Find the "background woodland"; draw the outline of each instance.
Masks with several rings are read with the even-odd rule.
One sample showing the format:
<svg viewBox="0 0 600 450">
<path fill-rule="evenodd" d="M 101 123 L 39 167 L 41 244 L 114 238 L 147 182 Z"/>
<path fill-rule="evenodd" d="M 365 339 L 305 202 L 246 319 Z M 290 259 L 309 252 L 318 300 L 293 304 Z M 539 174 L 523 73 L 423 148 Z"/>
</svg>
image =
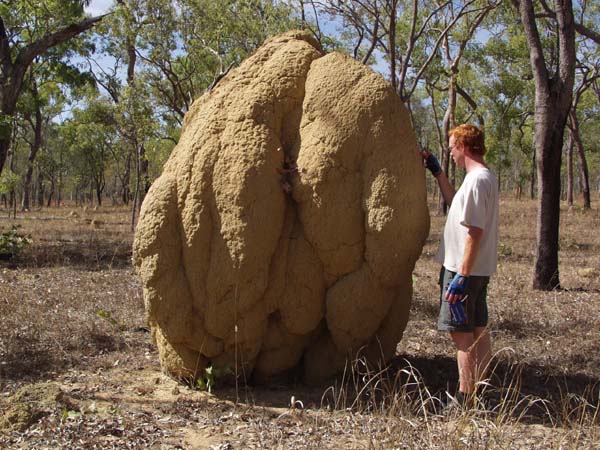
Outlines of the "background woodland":
<svg viewBox="0 0 600 450">
<path fill-rule="evenodd" d="M 116 0 L 106 15 L 86 17 L 87 0 L 4 0 L 0 2 L 0 202 L 9 212 L 62 205 L 129 205 L 133 228 L 142 199 L 178 140 L 183 118 L 193 101 L 206 92 L 269 37 L 289 29 L 309 28 L 327 51 L 342 50 L 386 76 L 408 108 L 421 147 L 438 155 L 445 169 L 456 183 L 463 177 L 448 158 L 447 133 L 456 123 L 473 122 L 485 127 L 489 166 L 498 174 L 501 191 L 538 199 L 534 288 L 551 289 L 559 286 L 558 257 L 560 201 L 587 209 L 591 207 L 590 191 L 600 191 L 600 98 L 599 1 L 465 0 L 356 0 L 352 1 L 272 0 Z M 439 211 L 446 211 L 440 198 Z M 431 192 L 436 188 L 429 178 Z"/>
</svg>

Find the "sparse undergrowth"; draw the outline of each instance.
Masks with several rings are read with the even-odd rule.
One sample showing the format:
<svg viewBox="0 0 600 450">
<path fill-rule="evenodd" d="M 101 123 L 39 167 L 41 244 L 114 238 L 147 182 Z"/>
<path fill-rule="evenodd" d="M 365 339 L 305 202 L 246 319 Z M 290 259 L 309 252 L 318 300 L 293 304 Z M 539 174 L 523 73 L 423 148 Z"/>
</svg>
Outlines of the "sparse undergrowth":
<svg viewBox="0 0 600 450">
<path fill-rule="evenodd" d="M 504 199 L 501 205 L 500 267 L 490 286 L 491 327 L 496 353 L 489 383 L 481 385 L 482 394 L 472 401 L 478 407 L 466 412 L 442 409 L 447 393 L 455 392 L 457 373 L 448 337 L 435 331 L 438 268 L 433 259 L 444 220 L 433 212 L 431 234 L 415 272 L 412 317 L 392 365 L 380 371 L 366 368 L 359 360 L 337 382 L 318 388 L 286 384 L 266 388 L 243 385 L 209 392 L 189 389 L 160 374 L 156 352 L 145 327 L 141 287 L 130 266 L 131 233 L 126 210 L 117 208 L 40 210 L 17 215 L 17 221 L 0 218 L 0 234 L 21 223 L 20 232 L 33 238 L 17 257 L 0 263 L 0 448 L 354 448 L 377 449 L 408 448 L 600 448 L 599 390 L 600 382 L 600 315 L 600 236 L 599 209 L 562 211 L 560 264 L 562 291 L 538 292 L 530 288 L 534 252 L 535 202 Z M 43 396 L 46 386 L 61 396 Z M 15 426 L 21 416 L 25 425 Z"/>
</svg>

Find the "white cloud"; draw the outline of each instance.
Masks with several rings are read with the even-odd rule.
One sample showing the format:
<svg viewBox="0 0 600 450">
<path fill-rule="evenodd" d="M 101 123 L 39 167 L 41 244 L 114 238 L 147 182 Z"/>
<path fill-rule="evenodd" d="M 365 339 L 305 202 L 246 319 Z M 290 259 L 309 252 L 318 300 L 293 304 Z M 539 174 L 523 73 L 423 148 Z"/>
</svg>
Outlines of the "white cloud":
<svg viewBox="0 0 600 450">
<path fill-rule="evenodd" d="M 89 6 L 85 8 L 85 11 L 91 15 L 94 16 L 100 15 L 106 13 L 114 3 L 114 0 L 92 0 Z"/>
</svg>

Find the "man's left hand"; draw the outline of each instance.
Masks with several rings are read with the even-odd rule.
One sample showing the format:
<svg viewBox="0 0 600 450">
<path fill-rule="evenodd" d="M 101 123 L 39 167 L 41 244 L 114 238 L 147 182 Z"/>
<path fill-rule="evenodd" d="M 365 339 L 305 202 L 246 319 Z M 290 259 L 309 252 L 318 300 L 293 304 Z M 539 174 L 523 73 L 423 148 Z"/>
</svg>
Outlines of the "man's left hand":
<svg viewBox="0 0 600 450">
<path fill-rule="evenodd" d="M 431 153 L 425 150 L 421 151 L 421 153 L 423 158 L 424 166 L 430 171 L 433 176 L 437 178 L 441 174 L 442 170 L 441 166 L 437 158 Z"/>
<path fill-rule="evenodd" d="M 465 294 L 466 289 L 468 282 L 468 277 L 460 274 L 456 274 L 451 282 L 448 286 L 445 297 L 447 301 L 452 304 L 456 302 L 461 300 Z"/>
</svg>

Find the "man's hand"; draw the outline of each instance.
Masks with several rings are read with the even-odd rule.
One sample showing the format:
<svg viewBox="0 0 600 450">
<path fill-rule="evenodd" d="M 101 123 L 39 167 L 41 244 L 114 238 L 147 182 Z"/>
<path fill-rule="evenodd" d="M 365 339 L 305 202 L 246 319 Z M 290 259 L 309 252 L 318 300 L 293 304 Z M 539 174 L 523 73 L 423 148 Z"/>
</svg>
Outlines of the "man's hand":
<svg viewBox="0 0 600 450">
<path fill-rule="evenodd" d="M 466 289 L 468 282 L 468 277 L 460 274 L 456 274 L 450 284 L 448 285 L 445 296 L 446 300 L 451 304 L 461 300 L 465 294 Z"/>
<path fill-rule="evenodd" d="M 424 166 L 431 172 L 434 177 L 437 177 L 442 171 L 441 166 L 437 158 L 433 154 L 426 151 L 422 151 L 421 153 L 423 157 L 424 162 Z"/>
</svg>

